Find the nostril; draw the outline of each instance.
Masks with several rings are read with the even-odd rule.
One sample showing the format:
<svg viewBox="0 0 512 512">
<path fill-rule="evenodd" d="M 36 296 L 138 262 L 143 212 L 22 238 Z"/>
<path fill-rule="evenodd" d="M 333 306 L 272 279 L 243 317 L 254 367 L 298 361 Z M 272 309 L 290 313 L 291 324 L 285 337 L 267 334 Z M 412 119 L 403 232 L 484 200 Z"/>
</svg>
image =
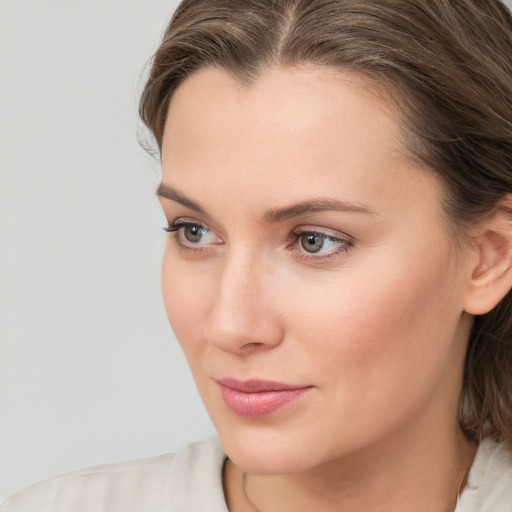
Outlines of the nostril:
<svg viewBox="0 0 512 512">
<path fill-rule="evenodd" d="M 241 346 L 240 349 L 243 352 L 252 352 L 257 350 L 263 347 L 265 347 L 265 343 L 259 342 L 250 342 Z"/>
</svg>

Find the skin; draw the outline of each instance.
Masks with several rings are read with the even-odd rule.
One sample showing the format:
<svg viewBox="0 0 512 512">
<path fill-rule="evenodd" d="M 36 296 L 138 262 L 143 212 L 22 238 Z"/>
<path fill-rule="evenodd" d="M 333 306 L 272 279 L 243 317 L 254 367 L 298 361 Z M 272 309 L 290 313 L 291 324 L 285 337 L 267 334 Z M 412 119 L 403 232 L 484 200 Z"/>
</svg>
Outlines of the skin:
<svg viewBox="0 0 512 512">
<path fill-rule="evenodd" d="M 200 393 L 230 459 L 224 473 L 225 494 L 230 510 L 289 511 L 315 510 L 386 511 L 453 511 L 457 493 L 476 449 L 462 434 L 456 422 L 464 357 L 473 317 L 464 310 L 481 253 L 471 244 L 456 249 L 440 204 L 442 191 L 436 177 L 408 159 L 401 143 L 400 125 L 385 96 L 374 91 L 358 77 L 333 70 L 305 66 L 293 69 L 267 69 L 253 85 L 245 86 L 222 70 L 199 70 L 180 85 L 171 102 L 163 140 L 161 202 L 170 227 L 177 221 L 207 227 L 195 242 L 186 239 L 186 226 L 168 235 L 162 270 L 163 295 L 169 319 L 187 358 Z M 311 386 L 311 390 L 296 401 L 261 419 L 239 417 L 225 406 L 216 379 L 227 376 L 242 380 L 254 378 Z M 270 213 L 319 198 L 348 203 L 357 209 L 296 212 L 270 220 Z M 309 254 L 299 238 L 302 231 L 330 236 L 319 253 Z M 246 488 L 252 507 L 242 492 L 242 472 L 248 473 Z"/>
</svg>

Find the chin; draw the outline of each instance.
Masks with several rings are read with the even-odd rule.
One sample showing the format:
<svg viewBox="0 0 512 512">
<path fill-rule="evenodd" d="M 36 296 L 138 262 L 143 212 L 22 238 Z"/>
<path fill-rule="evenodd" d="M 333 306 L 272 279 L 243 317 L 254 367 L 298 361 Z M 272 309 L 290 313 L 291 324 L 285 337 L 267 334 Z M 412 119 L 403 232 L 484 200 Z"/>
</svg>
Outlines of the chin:
<svg viewBox="0 0 512 512">
<path fill-rule="evenodd" d="M 221 436 L 221 441 L 228 456 L 233 463 L 244 472 L 252 474 L 265 475 L 278 475 L 299 473 L 307 470 L 316 465 L 307 459 L 311 458 L 311 453 L 307 453 L 302 454 L 291 447 L 275 446 L 270 442 L 264 447 L 260 446 L 255 443 L 248 441 L 244 443 L 238 443 L 231 440 L 225 442 Z"/>
<path fill-rule="evenodd" d="M 290 428 L 274 428 L 268 425 L 256 424 L 243 428 L 224 425 L 218 431 L 224 450 L 232 462 L 244 472 L 263 475 L 279 475 L 305 472 L 322 464 L 325 460 L 325 438 L 321 446 L 316 436 L 310 435 L 303 430 Z"/>
</svg>

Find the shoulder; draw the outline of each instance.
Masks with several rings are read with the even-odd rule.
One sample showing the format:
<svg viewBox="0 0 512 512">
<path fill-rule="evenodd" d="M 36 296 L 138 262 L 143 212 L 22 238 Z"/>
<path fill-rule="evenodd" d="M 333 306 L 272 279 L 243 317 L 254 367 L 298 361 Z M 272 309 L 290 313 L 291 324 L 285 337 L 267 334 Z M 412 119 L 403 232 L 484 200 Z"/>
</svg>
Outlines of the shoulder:
<svg viewBox="0 0 512 512">
<path fill-rule="evenodd" d="M 1 512 L 102 512 L 157 512 L 167 510 L 197 511 L 206 509 L 221 512 L 227 512 L 223 496 L 222 483 L 222 470 L 225 459 L 225 455 L 217 436 L 200 443 L 192 443 L 175 454 L 168 454 L 141 460 L 97 466 L 54 477 L 31 486 L 10 498 L 0 508 Z"/>
<path fill-rule="evenodd" d="M 459 501 L 456 512 L 510 512 L 512 504 L 512 452 L 501 445 L 489 440 L 483 440 L 479 447 L 468 477 L 468 483 Z"/>
</svg>

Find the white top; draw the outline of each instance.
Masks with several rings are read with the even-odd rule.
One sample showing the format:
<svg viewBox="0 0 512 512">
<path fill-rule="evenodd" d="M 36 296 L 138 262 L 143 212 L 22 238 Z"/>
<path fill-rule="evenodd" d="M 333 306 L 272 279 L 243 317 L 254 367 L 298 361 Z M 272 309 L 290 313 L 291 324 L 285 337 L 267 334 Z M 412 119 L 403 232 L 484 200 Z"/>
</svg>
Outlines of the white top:
<svg viewBox="0 0 512 512">
<path fill-rule="evenodd" d="M 226 456 L 217 436 L 202 442 L 190 444 L 174 455 L 169 454 L 141 460 L 99 466 L 55 477 L 32 486 L 13 496 L 0 508 L 0 512 L 228 512 L 223 493 L 222 472 Z M 455 512 L 512 512 L 512 453 L 491 441 L 485 440 L 480 445 L 468 478 L 468 485 L 459 500 Z"/>
</svg>

